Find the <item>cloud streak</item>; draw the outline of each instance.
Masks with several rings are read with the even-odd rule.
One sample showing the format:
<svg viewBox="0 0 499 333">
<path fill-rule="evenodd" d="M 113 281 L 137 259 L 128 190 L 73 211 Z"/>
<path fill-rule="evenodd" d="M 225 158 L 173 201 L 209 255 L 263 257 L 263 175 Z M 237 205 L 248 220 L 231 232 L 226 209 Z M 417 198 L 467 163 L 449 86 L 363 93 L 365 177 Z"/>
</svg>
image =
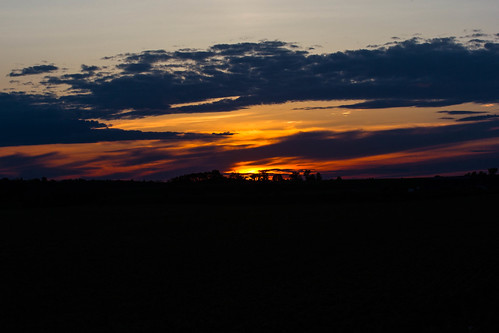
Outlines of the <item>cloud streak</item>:
<svg viewBox="0 0 499 333">
<path fill-rule="evenodd" d="M 0 175 L 17 170 L 17 176 L 28 177 L 39 177 L 48 175 L 62 177 L 79 173 L 96 178 L 127 179 L 166 179 L 187 173 L 218 169 L 225 171 L 234 170 L 239 165 L 255 165 L 260 169 L 295 169 L 302 165 L 315 165 L 323 174 L 331 176 L 398 176 L 402 177 L 443 173 L 464 173 L 470 170 L 483 169 L 497 165 L 499 161 L 499 120 L 491 119 L 486 121 L 442 126 L 370 131 L 354 131 L 342 132 L 324 131 L 300 133 L 282 138 L 273 143 L 253 148 L 228 146 L 222 144 L 198 146 L 191 144 L 187 146 L 169 144 L 162 142 L 148 144 L 146 149 L 142 146 L 131 143 L 126 146 L 120 145 L 113 149 L 109 146 L 86 160 L 82 160 L 77 163 L 70 163 L 68 158 L 56 153 L 32 154 L 12 154 L 0 159 Z M 326 165 L 328 169 L 321 169 L 320 165 Z M 103 167 L 111 164 L 113 168 Z M 15 164 L 21 167 L 16 170 Z"/>
</svg>

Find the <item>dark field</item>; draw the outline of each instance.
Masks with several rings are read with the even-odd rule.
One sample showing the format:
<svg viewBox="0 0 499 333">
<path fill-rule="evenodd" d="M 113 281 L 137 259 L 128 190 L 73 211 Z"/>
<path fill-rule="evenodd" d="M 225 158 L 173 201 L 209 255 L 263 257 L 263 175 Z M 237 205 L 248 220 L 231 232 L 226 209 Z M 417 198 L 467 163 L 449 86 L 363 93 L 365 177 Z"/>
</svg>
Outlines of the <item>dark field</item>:
<svg viewBox="0 0 499 333">
<path fill-rule="evenodd" d="M 162 331 L 197 332 L 399 332 L 414 330 L 420 332 L 497 332 L 499 328 L 499 282 L 498 275 L 499 233 L 498 222 L 499 176 L 382 180 L 350 180 L 307 183 L 270 182 L 171 184 L 142 182 L 52 181 L 0 181 L 0 253 L 3 271 L 2 301 L 8 308 L 0 314 L 4 332 L 153 332 Z"/>
</svg>

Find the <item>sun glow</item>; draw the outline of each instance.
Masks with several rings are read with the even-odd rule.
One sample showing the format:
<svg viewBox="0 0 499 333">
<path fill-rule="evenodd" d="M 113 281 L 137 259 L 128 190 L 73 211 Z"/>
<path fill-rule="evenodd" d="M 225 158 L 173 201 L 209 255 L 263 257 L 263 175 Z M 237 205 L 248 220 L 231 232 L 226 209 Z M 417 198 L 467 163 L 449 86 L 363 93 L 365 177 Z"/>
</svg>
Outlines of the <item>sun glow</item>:
<svg viewBox="0 0 499 333">
<path fill-rule="evenodd" d="M 272 131 L 274 136 L 283 136 L 302 131 L 326 130 L 345 131 L 358 129 L 373 130 L 407 127 L 451 124 L 453 119 L 444 119 L 435 111 L 448 109 L 455 110 L 456 106 L 449 108 L 420 108 L 416 109 L 411 107 L 366 110 L 362 109 L 346 109 L 342 106 L 357 103 L 362 101 L 307 101 L 305 102 L 291 102 L 276 104 L 251 106 L 240 110 L 234 111 L 215 112 L 184 114 L 171 114 L 137 119 L 115 120 L 108 122 L 111 127 L 127 130 L 211 133 L 257 133 L 265 136 Z M 487 106 L 463 104 L 457 108 L 465 110 L 474 107 L 490 111 Z"/>
<path fill-rule="evenodd" d="M 109 178 L 164 179 L 181 174 L 217 169 L 227 174 L 234 172 L 242 174 L 254 174 L 266 169 L 271 173 L 289 174 L 294 170 L 308 170 L 332 177 L 347 173 L 360 177 L 374 177 L 380 168 L 401 165 L 414 165 L 462 156 L 480 156 L 480 151 L 499 151 L 499 143 L 495 139 L 471 141 L 425 148 L 348 158 L 325 157 L 320 159 L 304 156 L 292 156 L 280 153 L 273 146 L 299 135 L 310 133 L 322 133 L 323 140 L 334 140 L 335 136 L 352 130 L 357 139 L 374 132 L 420 127 L 425 128 L 455 125 L 456 117 L 443 117 L 439 110 L 473 110 L 490 112 L 490 105 L 466 104 L 444 108 L 396 108 L 367 110 L 351 109 L 346 117 L 341 114 L 345 112 L 343 105 L 352 104 L 359 101 L 315 101 L 253 106 L 239 111 L 196 114 L 172 114 L 148 118 L 112 121 L 111 127 L 127 130 L 188 132 L 205 134 L 205 138 L 191 139 L 187 137 L 170 140 L 150 140 L 6 147 L 0 149 L 0 159 L 15 159 L 33 163 L 41 170 L 40 176 L 48 175 L 53 178 Z M 7 168 L 0 169 L 0 174 L 15 177 L 20 171 Z M 58 170 L 65 170 L 61 175 L 56 176 Z"/>
</svg>

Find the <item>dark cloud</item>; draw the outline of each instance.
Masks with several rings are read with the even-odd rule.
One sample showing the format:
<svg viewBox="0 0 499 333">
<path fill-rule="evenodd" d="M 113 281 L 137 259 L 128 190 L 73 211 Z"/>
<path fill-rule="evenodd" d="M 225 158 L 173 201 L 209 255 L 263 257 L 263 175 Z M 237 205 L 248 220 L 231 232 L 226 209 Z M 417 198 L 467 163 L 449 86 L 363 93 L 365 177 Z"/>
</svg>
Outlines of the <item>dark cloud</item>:
<svg viewBox="0 0 499 333">
<path fill-rule="evenodd" d="M 0 97 L 0 146 L 27 145 L 62 143 L 84 143 L 106 141 L 155 139 L 184 139 L 203 138 L 208 139 L 217 137 L 220 135 L 191 134 L 170 132 L 146 132 L 115 129 L 109 128 L 104 124 L 96 121 L 84 120 L 79 119 L 77 111 L 56 106 L 52 97 L 48 96 L 43 98 L 39 96 L 35 98 L 31 96 L 22 94 L 8 94 L 2 93 Z"/>
<path fill-rule="evenodd" d="M 210 112 L 231 111 L 236 110 L 243 109 L 252 104 L 249 100 L 249 98 L 237 98 L 235 99 L 223 99 L 219 101 L 209 103 L 205 103 L 197 105 L 181 106 L 183 107 L 171 108 L 172 112 L 185 113 L 193 113 Z"/>
<path fill-rule="evenodd" d="M 471 141 L 494 138 L 499 138 L 499 121 L 492 119 L 482 122 L 424 128 L 409 128 L 369 132 L 365 131 L 336 132 L 326 131 L 301 133 L 286 137 L 275 143 L 259 147 L 224 150 L 217 146 L 207 146 L 188 149 L 182 157 L 187 161 L 185 168 L 169 169 L 151 173 L 148 177 L 171 177 L 182 174 L 207 170 L 211 168 L 229 170 L 235 163 L 250 161 L 257 165 L 271 165 L 279 162 L 279 158 L 292 158 L 304 161 L 310 160 L 319 161 L 338 161 L 394 153 L 415 153 L 429 151 Z M 334 171 L 344 176 L 382 175 L 391 176 L 432 175 L 437 173 L 464 172 L 475 169 L 480 169 L 499 164 L 499 143 L 497 150 L 486 152 L 464 151 L 458 156 L 436 156 L 413 162 L 407 162 L 402 157 L 396 166 L 382 165 L 358 165 L 354 170 L 343 169 Z M 147 152 L 147 159 L 161 159 L 163 151 L 154 149 Z M 126 160 L 134 160 L 131 155 Z"/>
<path fill-rule="evenodd" d="M 45 177 L 50 178 L 75 176 L 88 169 L 88 168 L 82 166 L 68 165 L 64 165 L 56 167 L 50 165 L 52 160 L 59 160 L 65 157 L 63 154 L 53 152 L 36 155 L 28 155 L 17 153 L 4 156 L 0 156 L 0 177 L 4 177 L 13 178 L 20 177 L 29 179 Z"/>
<path fill-rule="evenodd" d="M 13 70 L 9 75 L 11 77 L 16 77 L 30 75 L 40 74 L 47 73 L 55 71 L 59 69 L 57 66 L 53 65 L 35 65 L 37 66 L 33 66 L 20 69 Z"/>
<path fill-rule="evenodd" d="M 328 160 L 354 158 L 412 150 L 424 150 L 437 146 L 454 144 L 469 141 L 499 137 L 499 121 L 488 121 L 459 125 L 431 127 L 406 128 L 371 132 L 363 131 L 354 131 L 337 133 L 333 132 L 307 132 L 291 136 L 277 143 L 269 145 L 241 151 L 246 160 L 277 156 L 292 157 L 296 156 L 304 158 L 321 159 Z"/>
<path fill-rule="evenodd" d="M 128 64 L 121 64 L 117 65 L 117 68 L 122 69 L 124 73 L 140 73 L 150 71 L 152 68 L 151 64 L 147 63 L 130 63 Z"/>
<path fill-rule="evenodd" d="M 395 178 L 413 176 L 430 176 L 450 174 L 464 175 L 466 173 L 473 170 L 483 170 L 494 166 L 499 165 L 499 149 L 490 152 L 465 155 L 457 157 L 444 157 L 421 161 L 407 162 L 402 161 L 395 165 L 386 165 L 366 166 L 359 169 L 339 169 L 329 173 L 323 173 L 328 177 L 342 176 L 343 177 L 371 177 L 374 175 L 377 177 L 390 177 Z"/>
<path fill-rule="evenodd" d="M 478 114 L 482 114 L 487 112 L 481 111 L 461 111 L 463 110 L 451 111 L 444 110 L 442 111 L 438 111 L 438 113 L 443 113 L 451 115 L 463 115 Z"/>
<path fill-rule="evenodd" d="M 120 117 L 124 109 L 134 109 L 126 117 L 137 117 L 176 112 L 196 112 L 236 110 L 254 104 L 292 101 L 349 99 L 368 100 L 357 104 L 341 106 L 349 108 L 373 108 L 411 106 L 419 107 L 452 105 L 467 102 L 496 102 L 499 88 L 499 44 L 488 42 L 479 47 L 472 47 L 453 38 L 424 39 L 414 38 L 406 41 L 394 40 L 388 46 L 324 54 L 312 54 L 299 48 L 295 45 L 279 41 L 266 41 L 255 43 L 219 44 L 204 50 L 183 49 L 171 52 L 160 50 L 124 54 L 116 56 L 118 73 L 107 74 L 96 70 L 90 71 L 97 76 L 88 76 L 88 67 L 82 67 L 82 75 L 65 75 L 51 78 L 46 84 L 69 84 L 79 94 L 63 97 L 64 102 L 85 107 L 88 111 L 88 117 L 99 117 L 105 119 Z M 241 98 L 178 109 L 169 107 L 173 104 L 196 102 L 239 95 Z"/>
<path fill-rule="evenodd" d="M 466 121 L 479 121 L 486 120 L 494 118 L 498 118 L 499 116 L 497 115 L 482 115 L 480 116 L 474 116 L 461 118 L 456 121 L 460 121 L 462 122 Z"/>
<path fill-rule="evenodd" d="M 183 49 L 171 52 L 159 50 L 122 54 L 108 59 L 116 62 L 107 73 L 103 67 L 82 64 L 80 72 L 45 77 L 43 83 L 48 86 L 69 84 L 71 93 L 58 98 L 48 95 L 0 94 L 0 145 L 89 142 L 116 140 L 161 139 L 179 139 L 189 137 L 174 133 L 161 133 L 119 130 L 106 127 L 103 123 L 88 119 L 136 118 L 169 113 L 190 113 L 238 110 L 252 105 L 311 100 L 363 100 L 358 103 L 339 106 L 343 108 L 380 108 L 410 106 L 421 107 L 438 107 L 469 102 L 498 102 L 499 80 L 499 43 L 486 42 L 480 47 L 470 47 L 454 38 L 424 39 L 415 38 L 408 40 L 394 40 L 388 45 L 373 48 L 323 54 L 312 54 L 292 44 L 279 41 L 264 41 L 257 43 L 217 44 L 205 50 Z M 417 129 L 367 133 L 362 132 L 301 134 L 273 145 L 224 153 L 220 164 L 253 156 L 257 159 L 266 156 L 298 156 L 320 158 L 343 158 L 410 149 L 437 144 L 450 144 L 454 140 L 483 138 L 485 134 L 496 135 L 494 131 L 486 126 L 494 123 L 496 115 L 473 115 L 458 120 L 462 122 L 489 120 L 460 127 L 449 126 L 437 129 Z M 12 71 L 11 76 L 47 73 L 59 69 L 54 65 L 40 65 Z M 204 158 L 205 151 L 197 151 L 193 158 Z M 199 102 L 195 105 L 174 106 L 178 104 Z M 215 102 L 202 102 L 213 98 L 221 99 Z M 220 136 L 215 133 L 205 139 Z M 479 135 L 477 128 L 485 131 Z"/>
<path fill-rule="evenodd" d="M 148 50 L 138 54 L 128 53 L 120 57 L 128 63 L 143 63 L 151 64 L 163 61 L 167 61 L 171 58 L 170 54 L 164 50 Z"/>
<path fill-rule="evenodd" d="M 212 133 L 212 135 L 219 136 L 231 136 L 237 133 L 227 132 L 217 133 L 213 132 L 215 133 Z"/>
<path fill-rule="evenodd" d="M 307 107 L 293 108 L 293 110 L 322 110 L 335 109 L 340 108 L 337 106 L 327 106 L 323 107 Z"/>
<path fill-rule="evenodd" d="M 474 30 L 474 33 L 465 36 L 462 38 L 476 38 L 485 37 L 489 37 L 490 35 L 486 33 L 484 33 L 480 30 Z"/>
<path fill-rule="evenodd" d="M 498 115 L 490 114 L 487 113 L 489 112 L 479 111 L 447 111 L 443 110 L 445 111 L 438 111 L 438 113 L 443 113 L 451 115 L 469 115 L 466 117 L 460 118 L 455 121 L 462 122 L 471 122 L 487 120 L 493 119 L 499 117 Z M 468 116 L 471 115 L 473 116 Z"/>
<path fill-rule="evenodd" d="M 386 108 L 409 107 L 439 107 L 452 105 L 459 104 L 464 102 L 464 100 L 453 99 L 439 100 L 434 100 L 430 99 L 426 100 L 396 99 L 378 99 L 376 100 L 371 100 L 363 102 L 351 104 L 340 105 L 339 108 L 358 109 L 375 109 Z"/>
<path fill-rule="evenodd" d="M 81 70 L 84 72 L 94 72 L 100 70 L 100 67 L 91 65 L 90 66 L 83 64 L 81 66 Z"/>
<path fill-rule="evenodd" d="M 166 179 L 184 174 L 214 169 L 229 170 L 237 162 L 252 161 L 256 164 L 267 164 L 271 170 L 276 167 L 280 157 L 302 160 L 327 161 L 338 161 L 376 155 L 396 153 L 424 153 L 458 144 L 482 139 L 499 138 L 499 121 L 494 118 L 487 121 L 426 128 L 411 128 L 370 132 L 364 131 L 336 132 L 328 131 L 301 133 L 286 137 L 275 143 L 253 148 L 233 148 L 227 150 L 222 146 L 206 146 L 185 148 L 180 156 L 168 150 L 168 145 L 147 148 L 133 148 L 114 151 L 110 154 L 95 156 L 93 160 L 83 161 L 78 164 L 64 163 L 64 156 L 57 154 L 46 154 L 35 156 L 15 154 L 0 158 L 0 175 L 10 176 L 4 171 L 15 170 L 18 175 L 26 178 L 43 176 L 50 177 L 70 176 L 88 173 L 95 161 L 104 162 L 120 167 L 116 173 L 101 175 L 107 179 Z M 428 155 L 429 159 L 418 159 L 409 162 L 403 158 L 395 165 L 388 165 L 368 162 L 349 169 L 338 169 L 324 174 L 330 177 L 339 176 L 373 176 L 404 177 L 416 175 L 434 175 L 440 173 L 459 172 L 463 174 L 470 170 L 479 170 L 499 164 L 499 144 L 495 147 L 484 147 L 478 151 L 471 149 L 454 156 Z M 142 166 L 138 175 L 134 168 L 129 171 L 122 171 L 132 166 Z M 50 165 L 60 165 L 55 168 Z"/>
</svg>

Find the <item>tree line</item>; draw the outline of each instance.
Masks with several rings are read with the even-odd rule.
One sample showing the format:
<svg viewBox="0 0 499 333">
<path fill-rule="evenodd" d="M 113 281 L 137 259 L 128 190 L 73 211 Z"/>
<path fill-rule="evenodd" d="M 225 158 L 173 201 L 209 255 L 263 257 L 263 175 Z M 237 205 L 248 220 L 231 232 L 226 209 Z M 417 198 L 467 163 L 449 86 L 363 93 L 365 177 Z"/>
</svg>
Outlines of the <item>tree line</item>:
<svg viewBox="0 0 499 333">
<path fill-rule="evenodd" d="M 227 175 L 222 174 L 219 170 L 213 170 L 207 172 L 193 173 L 180 176 L 173 178 L 168 182 L 180 183 L 187 182 L 191 183 L 204 182 L 319 182 L 323 180 L 322 175 L 318 172 L 314 173 L 310 170 L 293 171 L 289 174 L 283 173 L 271 173 L 266 170 L 261 170 L 257 173 L 245 174 L 234 172 Z M 339 176 L 337 179 L 341 179 Z"/>
</svg>

